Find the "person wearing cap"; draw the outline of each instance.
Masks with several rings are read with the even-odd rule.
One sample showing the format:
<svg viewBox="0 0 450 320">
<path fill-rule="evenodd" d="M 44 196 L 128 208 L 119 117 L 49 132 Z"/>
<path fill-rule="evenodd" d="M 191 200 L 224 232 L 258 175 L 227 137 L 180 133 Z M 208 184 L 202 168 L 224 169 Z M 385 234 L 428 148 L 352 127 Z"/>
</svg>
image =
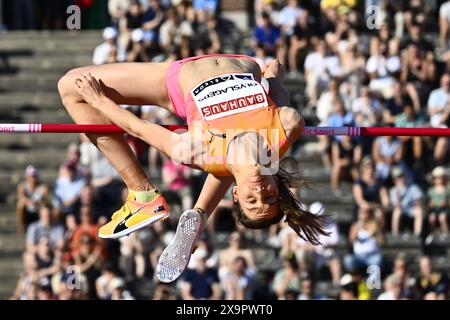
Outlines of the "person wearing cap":
<svg viewBox="0 0 450 320">
<path fill-rule="evenodd" d="M 414 183 L 407 183 L 404 172 L 401 167 L 396 166 L 392 170 L 391 174 L 395 185 L 390 190 L 389 195 L 391 204 L 393 208 L 392 219 L 392 234 L 396 237 L 399 233 L 400 227 L 400 222 L 402 218 L 406 218 L 414 220 L 414 234 L 417 236 L 421 235 L 424 215 L 423 210 L 423 194 L 420 188 Z"/>
<path fill-rule="evenodd" d="M 104 42 L 96 47 L 94 51 L 93 58 L 93 65 L 99 65 L 109 63 L 113 63 L 117 62 L 117 49 L 116 42 L 118 35 L 118 33 L 116 29 L 112 27 L 106 27 L 103 32 L 103 36 Z"/>
<path fill-rule="evenodd" d="M 436 231 L 436 223 L 439 222 L 440 228 L 441 231 L 446 234 L 448 233 L 448 218 L 450 202 L 450 187 L 447 186 L 444 167 L 438 166 L 433 169 L 432 174 L 432 186 L 428 189 L 427 193 L 428 205 L 428 220 L 431 232 Z"/>
<path fill-rule="evenodd" d="M 28 226 L 39 219 L 38 210 L 39 212 L 39 204 L 47 198 L 48 194 L 48 186 L 45 184 L 40 182 L 38 169 L 31 165 L 27 165 L 25 172 L 25 181 L 21 182 L 17 187 L 17 193 L 18 199 L 16 207 L 17 225 L 17 230 L 18 234 L 24 234 Z"/>
<path fill-rule="evenodd" d="M 357 283 L 354 282 L 352 277 L 350 274 L 346 274 L 341 278 L 340 283 L 339 300 L 357 300 L 358 291 L 358 287 Z"/>
<path fill-rule="evenodd" d="M 145 49 L 144 45 L 144 41 L 148 42 L 150 40 L 148 37 L 148 33 L 146 34 L 143 29 L 139 28 L 132 31 L 131 36 L 131 42 L 128 47 L 126 60 L 129 62 L 149 62 L 150 58 Z"/>
</svg>

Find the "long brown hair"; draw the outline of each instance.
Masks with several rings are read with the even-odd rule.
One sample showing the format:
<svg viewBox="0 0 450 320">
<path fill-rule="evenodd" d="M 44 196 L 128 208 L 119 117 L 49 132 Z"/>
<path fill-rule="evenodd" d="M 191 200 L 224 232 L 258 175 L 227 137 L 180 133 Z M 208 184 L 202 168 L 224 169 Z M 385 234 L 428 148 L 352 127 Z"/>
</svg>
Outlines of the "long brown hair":
<svg viewBox="0 0 450 320">
<path fill-rule="evenodd" d="M 285 158 L 280 162 L 280 166 L 277 174 L 275 175 L 279 192 L 278 200 L 280 209 L 279 214 L 268 220 L 257 220 L 249 219 L 244 213 L 240 207 L 234 210 L 234 216 L 238 222 L 247 228 L 252 229 L 259 229 L 266 228 L 273 224 L 278 223 L 284 217 L 289 226 L 303 239 L 314 245 L 320 245 L 320 235 L 324 235 L 328 236 L 329 232 L 326 231 L 326 225 L 324 221 L 325 215 L 314 214 L 304 208 L 304 207 L 289 189 L 290 188 L 308 187 L 307 183 L 300 173 L 295 159 L 291 158 Z M 291 173 L 287 167 L 296 168 Z"/>
</svg>

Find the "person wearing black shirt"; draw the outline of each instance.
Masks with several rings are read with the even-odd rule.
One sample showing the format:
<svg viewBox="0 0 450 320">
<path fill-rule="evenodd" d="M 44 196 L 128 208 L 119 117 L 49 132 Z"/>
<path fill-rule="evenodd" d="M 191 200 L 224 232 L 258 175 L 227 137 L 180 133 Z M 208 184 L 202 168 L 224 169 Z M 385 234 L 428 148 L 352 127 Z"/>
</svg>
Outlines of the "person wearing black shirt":
<svg viewBox="0 0 450 320">
<path fill-rule="evenodd" d="M 218 275 L 217 270 L 207 268 L 206 263 L 206 257 L 197 257 L 197 264 L 195 269 L 188 269 L 185 274 L 183 281 L 182 292 L 182 296 L 184 300 L 201 299 L 216 299 L 220 298 L 220 291 L 219 279 Z"/>
<path fill-rule="evenodd" d="M 383 122 L 387 125 L 395 125 L 395 117 L 404 112 L 405 106 L 412 104 L 412 100 L 405 90 L 403 85 L 399 80 L 394 83 L 393 89 L 394 95 L 385 102 L 386 109 L 383 112 Z"/>
<path fill-rule="evenodd" d="M 142 27 L 143 19 L 143 14 L 141 8 L 141 7 L 138 1 L 133 1 L 125 15 L 124 20 L 125 28 L 130 31 L 135 29 L 139 29 Z"/>
<path fill-rule="evenodd" d="M 315 25 L 312 21 L 307 11 L 303 10 L 298 17 L 297 21 L 295 25 L 292 33 L 288 38 L 290 49 L 289 47 L 288 60 L 289 69 L 291 72 L 304 71 L 300 69 L 302 69 L 311 43 L 317 35 L 315 31 Z"/>
</svg>

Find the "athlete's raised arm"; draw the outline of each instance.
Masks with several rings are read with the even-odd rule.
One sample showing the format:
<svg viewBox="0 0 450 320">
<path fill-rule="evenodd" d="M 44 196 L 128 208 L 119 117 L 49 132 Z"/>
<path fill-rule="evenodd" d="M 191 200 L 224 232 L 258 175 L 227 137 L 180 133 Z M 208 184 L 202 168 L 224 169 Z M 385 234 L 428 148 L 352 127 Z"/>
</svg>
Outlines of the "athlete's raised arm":
<svg viewBox="0 0 450 320">
<path fill-rule="evenodd" d="M 300 114 L 297 110 L 289 106 L 279 107 L 279 117 L 284 129 L 288 140 L 290 145 L 296 142 L 302 135 L 304 130 L 305 124 L 304 120 Z"/>
<path fill-rule="evenodd" d="M 284 79 L 285 72 L 284 67 L 278 60 L 272 60 L 262 71 L 262 75 L 269 83 L 269 95 L 274 102 L 279 106 L 279 116 L 290 145 L 291 145 L 300 138 L 303 132 L 305 124 L 303 119 L 298 111 L 291 107 L 290 99 L 290 95 L 288 91 L 284 86 L 282 82 Z"/>
<path fill-rule="evenodd" d="M 196 203 L 194 207 L 203 209 L 208 217 L 209 217 L 218 205 L 233 182 L 233 177 L 231 176 L 219 177 L 209 174 L 203 186 L 202 190 Z"/>
<path fill-rule="evenodd" d="M 284 67 L 278 60 L 272 60 L 262 71 L 262 76 L 268 81 L 269 85 L 269 95 L 272 100 L 279 106 L 290 106 L 290 95 L 288 91 L 284 86 L 282 82 L 284 80 L 284 76 L 285 72 Z"/>
</svg>

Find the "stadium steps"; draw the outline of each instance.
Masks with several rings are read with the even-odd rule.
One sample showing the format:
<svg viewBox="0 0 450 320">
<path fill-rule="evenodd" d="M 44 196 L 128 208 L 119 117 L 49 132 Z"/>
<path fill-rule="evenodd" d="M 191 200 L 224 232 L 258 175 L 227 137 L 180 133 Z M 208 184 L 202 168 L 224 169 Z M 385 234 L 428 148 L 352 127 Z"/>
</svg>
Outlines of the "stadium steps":
<svg viewBox="0 0 450 320">
<path fill-rule="evenodd" d="M 17 284 L 21 272 L 14 272 L 5 277 L 0 277 L 0 281 L 2 285 L 0 287 L 0 299 L 9 299 L 13 294 Z"/>
<path fill-rule="evenodd" d="M 40 79 L 31 79 L 27 80 L 17 79 L 10 79 L 0 78 L 0 89 L 4 92 L 14 92 L 18 91 L 20 92 L 27 89 L 32 90 L 46 91 L 53 92 L 57 89 L 57 81 L 52 80 Z"/>
<path fill-rule="evenodd" d="M 5 271 L 7 271 L 11 273 L 17 273 L 23 270 L 23 266 L 22 261 L 16 261 L 12 262 L 5 259 L 1 259 L 0 262 L 0 270 Z"/>
<path fill-rule="evenodd" d="M 52 146 L 48 146 L 47 148 L 35 149 L 30 150 L 32 151 L 10 150 L 7 152 L 0 154 L 0 169 L 12 169 L 16 168 L 20 166 L 24 168 L 27 165 L 33 163 L 39 168 L 54 168 L 56 164 L 61 164 L 66 158 L 66 154 L 64 151 L 56 149 Z"/>
<path fill-rule="evenodd" d="M 84 56 L 78 54 L 66 57 L 62 56 L 53 56 L 45 54 L 37 56 L 36 60 L 29 60 L 22 58 L 17 58 L 19 57 L 9 59 L 9 65 L 12 70 L 17 70 L 17 72 L 12 72 L 13 75 L 18 72 L 25 72 L 29 70 L 34 72 L 39 70 L 44 71 L 61 71 L 61 77 L 64 73 L 73 68 L 92 64 L 92 59 L 90 55 L 92 55 L 92 51 L 86 51 Z"/>
<path fill-rule="evenodd" d="M 0 141 L 0 147 L 2 150 L 9 149 L 19 149 L 27 150 L 33 148 L 39 149 L 51 147 L 56 148 L 60 150 L 65 148 L 70 142 L 77 141 L 78 135 L 76 134 L 66 134 L 62 135 L 46 134 L 39 134 L 35 135 L 27 134 L 21 134 L 17 134 L 3 135 Z M 28 120 L 34 120 L 34 122 L 38 122 L 39 116 Z"/>
<path fill-rule="evenodd" d="M 61 98 L 57 92 L 57 88 L 55 83 L 55 92 L 41 92 L 38 90 L 27 90 L 23 92 L 16 91 L 8 92 L 2 92 L 0 96 L 0 103 L 2 110 L 7 110 L 11 108 L 19 108 L 19 109 L 30 106 L 37 106 L 39 109 L 54 110 L 58 108 L 57 106 L 61 106 Z"/>
<path fill-rule="evenodd" d="M 52 110 L 47 112 L 38 110 L 34 111 L 22 111 L 15 109 L 10 110 L 10 112 L 4 111 L 0 111 L 0 119 L 3 119 L 2 123 L 42 123 L 42 120 L 45 119 L 45 123 L 73 123 L 73 121 L 62 107 L 58 109 Z M 0 144 L 4 144 L 1 141 Z"/>
<path fill-rule="evenodd" d="M 391 233 L 387 232 L 385 237 L 385 241 L 382 247 L 383 256 L 386 261 L 394 261 L 397 255 L 401 252 L 407 259 L 411 259 L 420 256 L 422 251 L 422 242 L 420 238 L 412 234 L 406 232 L 394 237 Z"/>
<path fill-rule="evenodd" d="M 50 31 L 22 31 L 4 32 L 0 34 L 0 49 L 6 48 L 9 46 L 14 49 L 19 48 L 24 48 L 34 50 L 41 48 L 58 48 L 63 51 L 67 48 L 77 48 L 89 47 L 91 48 L 102 41 L 102 37 L 101 32 L 95 30 L 89 31 L 82 30 L 84 31 L 75 31 L 71 32 L 63 31 L 56 32 Z"/>
<path fill-rule="evenodd" d="M 73 123 L 62 106 L 57 89 L 58 79 L 67 71 L 75 67 L 90 64 L 95 46 L 101 43 L 101 31 L 85 32 L 12 32 L 0 34 L 0 55 L 6 59 L 7 65 L 0 64 L 0 118 L 2 123 Z M 23 177 L 24 170 L 27 164 L 35 164 L 39 169 L 42 180 L 52 188 L 58 172 L 58 167 L 65 159 L 67 146 L 70 142 L 79 140 L 77 133 L 60 135 L 46 134 L 33 135 L 22 134 L 2 135 L 0 139 L 0 192 L 0 298 L 9 298 L 13 292 L 20 273 L 23 269 L 22 256 L 25 246 L 25 238 L 16 234 L 17 225 L 15 215 L 16 185 Z"/>
<path fill-rule="evenodd" d="M 6 236 L 5 237 L 2 233 L 2 239 L 0 239 L 0 249 L 1 255 L 8 254 L 12 256 L 17 255 L 17 258 L 22 254 L 25 248 L 25 240 L 23 236 L 21 236 L 10 234 L 6 234 Z M 12 260 L 9 260 L 14 262 L 18 260 L 16 259 L 11 259 Z M 1 270 L 0 269 L 0 274 L 2 274 Z"/>
<path fill-rule="evenodd" d="M 1 234 L 2 238 L 5 234 L 16 234 L 17 224 L 15 212 L 15 206 L 12 204 L 2 204 L 0 207 L 0 228 L 2 233 Z"/>
<path fill-rule="evenodd" d="M 24 176 L 24 172 L 20 173 L 21 172 L 14 171 L 12 174 L 8 172 L 2 170 L 1 172 L 0 170 L 0 178 L 3 183 L 10 183 L 16 185 L 21 181 L 23 181 Z M 40 174 L 40 180 L 45 183 L 51 183 L 50 188 L 52 183 L 53 184 L 58 175 L 58 171 L 53 168 L 44 168 L 46 169 L 41 169 L 39 170 Z M 0 190 L 7 190 L 6 188 L 0 187 Z"/>
<path fill-rule="evenodd" d="M 40 42 L 50 40 L 54 40 L 56 39 L 65 41 L 70 40 L 75 40 L 77 41 L 96 38 L 101 38 L 101 32 L 96 30 L 70 31 L 37 31 L 21 30 L 23 31 L 4 32 L 0 34 L 0 39 L 5 40 L 10 39 L 17 42 L 35 39 L 38 39 Z"/>
</svg>

